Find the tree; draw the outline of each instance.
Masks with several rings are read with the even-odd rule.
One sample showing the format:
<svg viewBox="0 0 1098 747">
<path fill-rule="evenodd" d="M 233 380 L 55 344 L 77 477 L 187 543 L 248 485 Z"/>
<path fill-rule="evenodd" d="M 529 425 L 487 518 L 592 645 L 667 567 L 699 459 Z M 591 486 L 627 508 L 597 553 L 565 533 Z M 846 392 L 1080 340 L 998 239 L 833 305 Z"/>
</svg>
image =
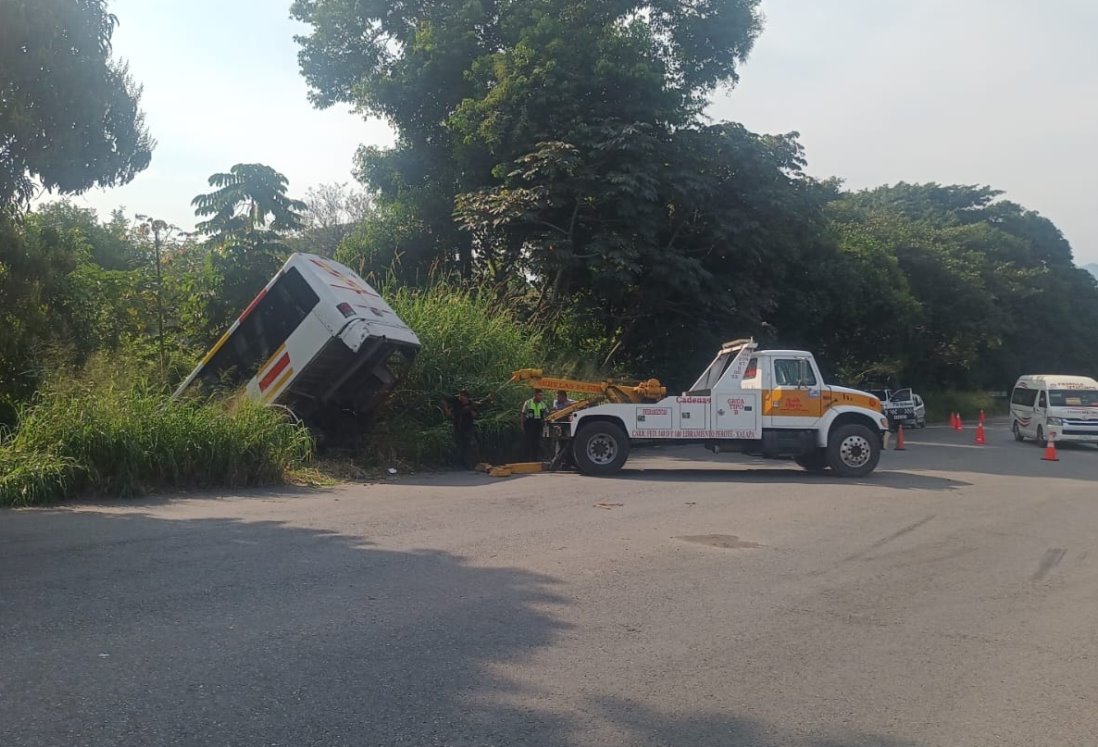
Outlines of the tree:
<svg viewBox="0 0 1098 747">
<path fill-rule="evenodd" d="M 203 316 L 207 326 L 201 342 L 209 342 L 223 331 L 266 284 L 290 252 L 286 240 L 290 233 L 302 229 L 305 202 L 287 197 L 288 179 L 273 168 L 263 164 L 237 164 L 227 173 L 216 173 L 208 179 L 214 191 L 196 196 L 192 201 L 197 216 L 205 219 L 196 225 L 197 231 L 207 237 L 207 266 L 202 275 L 204 286 L 194 290 L 206 301 Z"/>
<path fill-rule="evenodd" d="M 684 124 L 697 114 L 707 94 L 717 85 L 736 81 L 736 65 L 746 57 L 761 26 L 757 0 L 531 0 L 447 2 L 296 0 L 291 13 L 311 27 L 311 34 L 299 37 L 301 67 L 318 107 L 348 102 L 367 114 L 385 117 L 398 131 L 394 148 L 360 150 L 358 176 L 379 193 L 380 203 L 400 203 L 422 229 L 410 262 L 429 264 L 441 257 L 454 261 L 468 274 L 473 270 L 471 239 L 458 231 L 451 217 L 455 195 L 493 186 L 514 160 L 534 151 L 538 142 L 569 141 L 581 128 L 613 118 L 645 124 Z"/>
<path fill-rule="evenodd" d="M 96 186 L 111 186 L 127 183 L 149 164 L 154 143 L 146 129 L 139 105 L 141 89 L 133 82 L 125 63 L 111 58 L 111 38 L 118 19 L 106 11 L 106 0 L 4 0 L 0 5 L 0 205 L 27 204 L 33 193 L 36 180 L 43 188 L 67 194 L 80 193 Z"/>
<path fill-rule="evenodd" d="M 343 240 L 353 233 L 356 227 L 370 215 L 373 209 L 371 198 L 366 192 L 350 187 L 345 183 L 330 183 L 311 188 L 306 192 L 303 220 L 304 228 L 290 243 L 304 251 L 333 257 Z"/>
<path fill-rule="evenodd" d="M 1036 359 L 1048 370 L 1087 372 L 1098 366 L 1098 291 L 1092 278 L 1073 265 L 1071 248 L 1058 229 L 1045 218 L 1014 203 L 999 199 L 1001 193 L 988 187 L 901 184 L 845 195 L 828 206 L 828 214 L 844 263 L 854 262 L 863 278 L 876 278 L 859 298 L 878 300 L 862 313 L 844 313 L 845 330 L 872 330 L 877 351 L 856 346 L 847 370 L 881 361 L 894 361 L 892 369 L 909 383 L 933 387 L 1006 387 Z M 843 308 L 842 293 L 821 305 L 832 311 Z"/>
<path fill-rule="evenodd" d="M 192 201 L 196 216 L 207 218 L 196 225 L 196 230 L 217 240 L 226 238 L 243 236 L 256 231 L 268 231 L 273 234 L 282 234 L 303 228 L 302 212 L 308 207 L 304 202 L 287 197 L 288 179 L 270 166 L 262 164 L 236 164 L 226 173 L 217 173 L 209 177 L 209 186 L 218 188 L 211 192 L 196 196 Z"/>
<path fill-rule="evenodd" d="M 759 327 L 780 302 L 786 265 L 794 265 L 822 226 L 821 207 L 829 190 L 803 176 L 803 155 L 794 135 L 778 137 L 758 136 L 737 125 L 694 126 L 672 132 L 653 126 L 609 122 L 578 143 L 548 142 L 518 161 L 500 186 L 459 196 L 456 218 L 473 236 L 474 255 L 498 288 L 506 278 L 534 278 L 533 317 L 551 325 L 560 315 L 580 315 L 598 327 L 605 341 L 604 364 L 626 352 L 636 363 L 666 371 L 683 360 L 675 339 L 729 335 L 729 330 Z"/>
</svg>

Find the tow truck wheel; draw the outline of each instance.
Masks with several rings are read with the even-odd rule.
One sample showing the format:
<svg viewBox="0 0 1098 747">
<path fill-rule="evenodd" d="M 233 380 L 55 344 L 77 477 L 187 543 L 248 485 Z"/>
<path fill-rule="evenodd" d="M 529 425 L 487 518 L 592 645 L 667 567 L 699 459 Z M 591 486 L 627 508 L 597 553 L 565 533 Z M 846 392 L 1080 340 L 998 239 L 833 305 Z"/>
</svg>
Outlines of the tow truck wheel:
<svg viewBox="0 0 1098 747">
<path fill-rule="evenodd" d="M 627 434 L 621 427 L 609 422 L 595 422 L 581 427 L 573 442 L 573 456 L 577 469 L 584 475 L 610 475 L 620 470 L 627 460 L 629 453 L 629 440 Z"/>
<path fill-rule="evenodd" d="M 862 477 L 872 472 L 879 462 L 881 447 L 881 440 L 878 434 L 864 425 L 851 424 L 838 427 L 830 435 L 827 451 L 827 464 L 838 475 L 845 477 Z"/>
<path fill-rule="evenodd" d="M 794 458 L 795 462 L 804 469 L 811 472 L 823 472 L 828 468 L 827 453 L 826 449 L 816 449 L 806 454 Z"/>
</svg>

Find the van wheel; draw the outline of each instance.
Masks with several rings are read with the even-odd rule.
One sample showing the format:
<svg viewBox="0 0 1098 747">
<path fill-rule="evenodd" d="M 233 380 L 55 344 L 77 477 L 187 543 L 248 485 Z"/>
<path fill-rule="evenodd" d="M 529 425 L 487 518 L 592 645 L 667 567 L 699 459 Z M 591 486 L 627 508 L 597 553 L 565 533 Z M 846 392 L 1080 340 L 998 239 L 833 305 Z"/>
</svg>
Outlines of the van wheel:
<svg viewBox="0 0 1098 747">
<path fill-rule="evenodd" d="M 1017 442 L 1023 442 L 1025 438 L 1021 431 L 1019 422 L 1015 420 L 1013 423 L 1012 428 L 1013 436 Z"/>
<path fill-rule="evenodd" d="M 817 473 L 824 472 L 828 466 L 826 449 L 815 449 L 806 454 L 794 457 L 794 462 L 807 471 Z"/>
<path fill-rule="evenodd" d="M 1042 426 L 1038 426 L 1037 431 L 1036 437 L 1036 441 L 1039 447 L 1044 448 L 1048 447 L 1048 441 L 1045 437 L 1044 431 Z"/>
<path fill-rule="evenodd" d="M 872 472 L 879 462 L 881 449 L 881 437 L 865 425 L 851 424 L 842 426 L 831 432 L 826 452 L 828 466 L 837 474 L 843 477 L 862 477 Z"/>
<path fill-rule="evenodd" d="M 630 447 L 629 439 L 625 431 L 618 425 L 608 422 L 597 422 L 581 427 L 573 442 L 573 457 L 578 471 L 586 475 L 604 476 L 616 473 L 622 468 L 628 458 Z"/>
</svg>

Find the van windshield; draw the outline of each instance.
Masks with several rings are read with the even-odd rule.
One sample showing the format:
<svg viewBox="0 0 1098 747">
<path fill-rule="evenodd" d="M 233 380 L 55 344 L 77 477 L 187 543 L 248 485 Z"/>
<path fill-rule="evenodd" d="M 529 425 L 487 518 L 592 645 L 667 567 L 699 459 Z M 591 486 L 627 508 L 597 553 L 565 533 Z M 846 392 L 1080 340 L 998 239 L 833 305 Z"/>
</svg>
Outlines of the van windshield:
<svg viewBox="0 0 1098 747">
<path fill-rule="evenodd" d="M 1098 407 L 1098 390 L 1049 390 L 1049 404 L 1053 407 Z"/>
</svg>

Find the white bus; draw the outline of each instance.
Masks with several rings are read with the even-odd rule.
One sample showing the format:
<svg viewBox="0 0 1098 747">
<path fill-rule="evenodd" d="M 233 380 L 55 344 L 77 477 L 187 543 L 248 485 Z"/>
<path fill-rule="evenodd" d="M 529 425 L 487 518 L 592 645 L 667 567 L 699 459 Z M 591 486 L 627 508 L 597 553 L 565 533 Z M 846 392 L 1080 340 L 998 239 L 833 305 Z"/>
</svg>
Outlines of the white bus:
<svg viewBox="0 0 1098 747">
<path fill-rule="evenodd" d="M 244 385 L 249 396 L 264 403 L 285 405 L 304 421 L 315 424 L 343 411 L 362 415 L 374 409 L 413 361 L 420 346 L 417 336 L 374 289 L 347 267 L 324 257 L 295 253 L 210 350 L 176 392 L 176 397 L 193 386 L 234 387 Z"/>
<path fill-rule="evenodd" d="M 1012 429 L 1016 439 L 1021 442 L 1026 438 L 1033 438 L 1044 447 L 1048 441 L 1098 443 L 1098 381 L 1090 377 L 1059 375 L 1027 375 L 1019 378 L 1012 393 L 1011 400 Z"/>
</svg>

